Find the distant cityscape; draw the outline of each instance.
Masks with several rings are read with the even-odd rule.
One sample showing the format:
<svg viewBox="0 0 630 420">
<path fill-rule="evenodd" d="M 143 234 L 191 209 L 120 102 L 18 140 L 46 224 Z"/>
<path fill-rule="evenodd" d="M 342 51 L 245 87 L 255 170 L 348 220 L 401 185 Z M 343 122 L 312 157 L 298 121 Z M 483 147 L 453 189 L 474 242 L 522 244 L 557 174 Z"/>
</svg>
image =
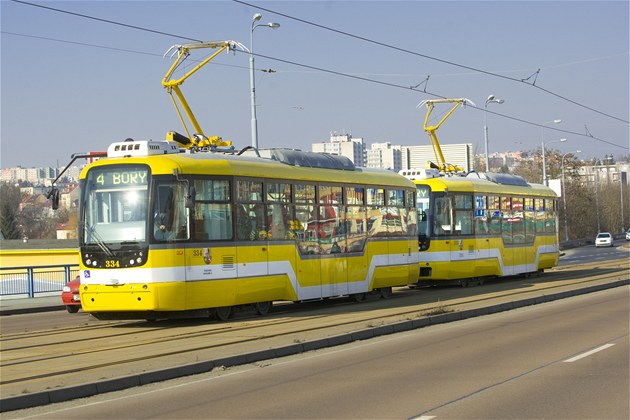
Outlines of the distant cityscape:
<svg viewBox="0 0 630 420">
<path fill-rule="evenodd" d="M 358 167 L 379 168 L 397 172 L 404 170 L 426 167 L 427 162 L 436 162 L 435 154 L 431 145 L 406 146 L 395 145 L 390 142 L 378 142 L 367 145 L 362 137 L 354 137 L 350 134 L 331 133 L 328 141 L 311 143 L 311 151 L 347 156 Z M 24 167 L 1 168 L 0 182 L 18 184 L 29 191 L 22 191 L 30 195 L 45 193 L 63 168 L 44 167 L 40 168 L 25 168 Z M 589 162 L 579 168 L 580 174 L 586 182 L 618 181 L 622 178 L 627 184 L 628 163 L 603 162 L 593 165 Z M 474 155 L 472 143 L 441 145 L 444 156 L 447 156 L 447 162 L 463 168 L 465 172 L 473 171 L 477 166 L 485 168 L 485 155 Z M 526 162 L 539 161 L 541 157 L 518 151 L 509 151 L 505 152 L 495 152 L 489 155 L 489 167 L 491 171 L 498 171 L 504 168 L 516 168 Z M 59 183 L 65 185 L 77 183 L 82 169 L 87 163 L 80 166 L 72 166 L 67 169 Z"/>
</svg>

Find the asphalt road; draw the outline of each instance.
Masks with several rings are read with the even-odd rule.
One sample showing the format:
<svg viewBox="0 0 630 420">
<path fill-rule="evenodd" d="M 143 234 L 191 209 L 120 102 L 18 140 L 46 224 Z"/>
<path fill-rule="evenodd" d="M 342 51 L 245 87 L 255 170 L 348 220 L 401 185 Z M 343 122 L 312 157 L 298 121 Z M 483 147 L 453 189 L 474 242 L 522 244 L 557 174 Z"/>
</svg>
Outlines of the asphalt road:
<svg viewBox="0 0 630 420">
<path fill-rule="evenodd" d="M 609 260 L 626 258 L 630 255 L 630 251 L 627 247 L 628 243 L 624 241 L 617 240 L 614 247 L 601 247 L 597 248 L 593 245 L 579 247 L 565 250 L 560 258 L 559 266 L 569 266 L 578 264 L 604 262 Z"/>
<path fill-rule="evenodd" d="M 208 373 L 68 402 L 3 414 L 3 419 L 26 417 L 71 419 L 128 418 L 475 418 L 573 418 L 621 419 L 630 417 L 629 286 L 609 290 L 487 316 L 441 325 L 243 366 Z"/>
</svg>

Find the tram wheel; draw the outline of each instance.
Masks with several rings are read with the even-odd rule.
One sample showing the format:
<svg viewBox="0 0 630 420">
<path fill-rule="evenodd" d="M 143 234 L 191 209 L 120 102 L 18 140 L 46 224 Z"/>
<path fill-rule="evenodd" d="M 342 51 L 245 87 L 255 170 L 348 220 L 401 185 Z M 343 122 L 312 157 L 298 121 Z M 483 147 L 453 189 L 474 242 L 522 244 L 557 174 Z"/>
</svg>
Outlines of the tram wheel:
<svg viewBox="0 0 630 420">
<path fill-rule="evenodd" d="M 459 281 L 459 283 L 460 287 L 464 288 L 468 287 L 470 283 L 469 280 L 470 279 L 463 279 Z"/>
<path fill-rule="evenodd" d="M 231 315 L 232 311 L 232 307 L 231 306 L 228 306 L 224 307 L 220 307 L 215 309 L 215 315 L 217 319 L 221 321 L 225 321 L 229 319 Z"/>
<path fill-rule="evenodd" d="M 260 315 L 264 315 L 268 314 L 271 308 L 273 303 L 270 301 L 266 301 L 268 302 L 258 302 L 254 305 L 255 307 L 256 312 Z"/>
<path fill-rule="evenodd" d="M 390 287 L 379 288 L 380 296 L 380 298 L 385 299 L 391 297 L 392 293 L 392 288 Z"/>
<path fill-rule="evenodd" d="M 366 293 L 355 293 L 357 294 L 352 294 L 351 297 L 355 302 L 361 302 L 365 300 L 366 298 Z"/>
</svg>

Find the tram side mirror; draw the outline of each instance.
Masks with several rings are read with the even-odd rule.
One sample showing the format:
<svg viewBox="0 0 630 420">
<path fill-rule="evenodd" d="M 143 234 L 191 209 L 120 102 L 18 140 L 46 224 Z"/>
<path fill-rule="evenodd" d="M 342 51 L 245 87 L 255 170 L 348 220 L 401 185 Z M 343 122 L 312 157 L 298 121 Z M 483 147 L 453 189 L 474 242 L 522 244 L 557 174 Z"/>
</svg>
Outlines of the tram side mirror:
<svg viewBox="0 0 630 420">
<path fill-rule="evenodd" d="M 190 209 L 194 208 L 196 200 L 196 190 L 194 186 L 189 186 L 187 199 L 186 202 L 186 207 Z"/>
<path fill-rule="evenodd" d="M 47 196 L 47 198 L 51 200 L 52 208 L 53 210 L 57 210 L 59 207 L 60 198 L 60 194 L 59 190 L 55 187 L 53 186 Z"/>
</svg>

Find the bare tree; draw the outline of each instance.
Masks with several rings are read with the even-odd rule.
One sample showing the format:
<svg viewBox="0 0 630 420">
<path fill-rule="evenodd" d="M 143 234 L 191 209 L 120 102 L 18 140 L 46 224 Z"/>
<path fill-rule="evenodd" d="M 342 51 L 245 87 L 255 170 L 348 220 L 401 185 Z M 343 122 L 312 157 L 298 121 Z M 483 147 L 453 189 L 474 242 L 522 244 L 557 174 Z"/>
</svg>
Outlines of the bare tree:
<svg viewBox="0 0 630 420">
<path fill-rule="evenodd" d="M 7 239 L 20 239 L 22 235 L 19 225 L 19 205 L 22 198 L 19 187 L 10 185 L 3 182 L 0 186 L 0 229 L 6 240 Z"/>
</svg>

